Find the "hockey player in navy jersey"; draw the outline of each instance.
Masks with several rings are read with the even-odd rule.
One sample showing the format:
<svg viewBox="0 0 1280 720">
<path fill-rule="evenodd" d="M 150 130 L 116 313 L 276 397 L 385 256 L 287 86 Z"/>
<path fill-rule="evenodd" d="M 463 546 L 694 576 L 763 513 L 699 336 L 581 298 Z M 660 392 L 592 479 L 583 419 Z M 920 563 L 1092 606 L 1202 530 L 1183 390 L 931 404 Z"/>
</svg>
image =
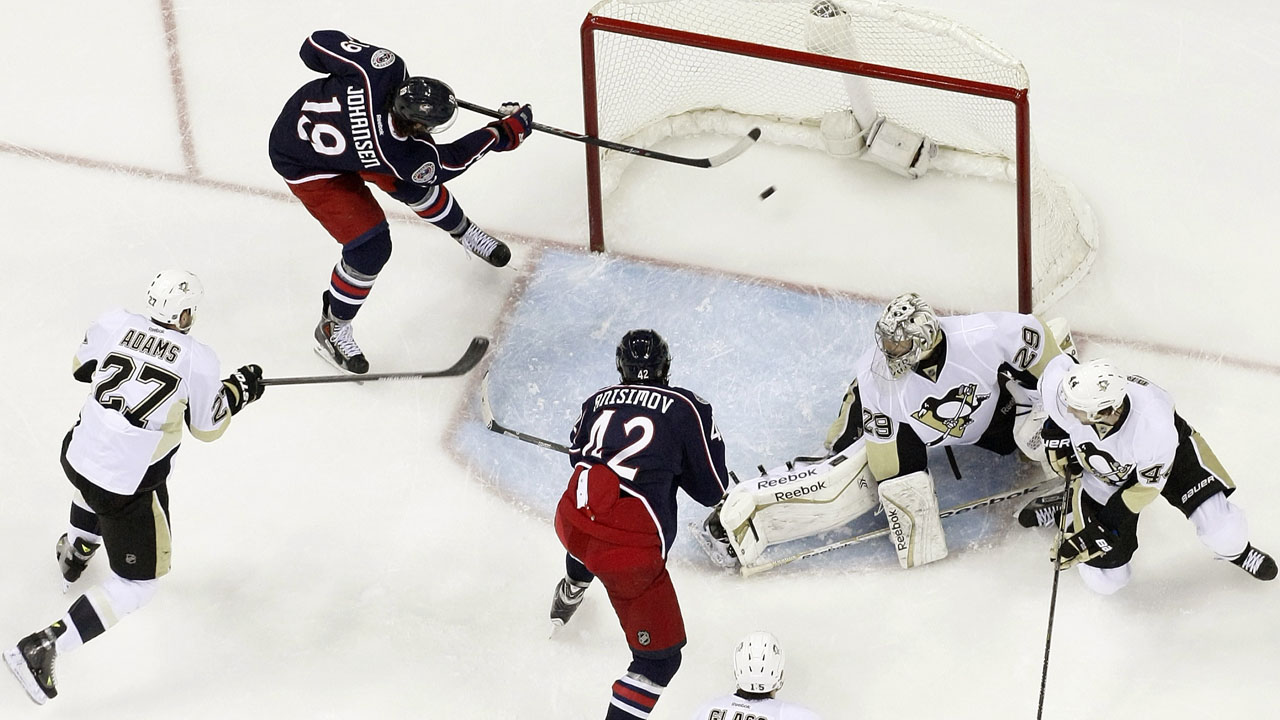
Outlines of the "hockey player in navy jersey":
<svg viewBox="0 0 1280 720">
<path fill-rule="evenodd" d="M 567 551 L 565 576 L 555 589 L 550 616 L 553 626 L 564 626 L 579 606 L 590 583 L 598 577 L 607 592 L 625 634 L 633 658 L 625 674 L 614 683 L 606 720 L 646 719 L 679 667 L 686 638 L 680 607 L 665 562 L 676 532 L 678 488 L 706 507 L 717 504 L 726 491 L 725 446 L 714 421 L 711 406 L 690 390 L 668 385 L 670 354 L 666 343 L 654 330 L 633 330 L 625 334 L 615 352 L 621 383 L 597 390 L 583 404 L 581 414 L 572 431 L 570 457 L 574 470 L 554 516 L 557 534 Z"/>
<path fill-rule="evenodd" d="M 506 266 L 511 256 L 507 246 L 472 223 L 445 185 L 487 153 L 515 150 L 528 135 L 532 125 L 532 109 L 528 104 L 506 103 L 501 108 L 508 115 L 448 143 L 437 143 L 432 135 L 448 128 L 456 118 L 457 101 L 450 87 L 437 79 L 409 76 L 404 60 L 389 50 L 363 43 L 337 30 L 323 30 L 312 33 L 301 46 L 300 55 L 307 67 L 326 76 L 303 85 L 286 103 L 270 133 L 269 152 L 272 165 L 310 212 L 342 246 L 341 260 L 333 268 L 315 335 L 319 351 L 340 368 L 359 375 L 368 372 L 368 361 L 354 339 L 351 323 L 393 250 L 386 216 L 366 184 L 374 184 L 495 267 Z"/>
<path fill-rule="evenodd" d="M 61 467 L 74 490 L 68 531 L 58 541 L 55 552 L 66 587 L 78 581 L 98 549 L 105 545 L 109 566 L 103 581 L 80 596 L 61 619 L 23 639 L 3 653 L 4 660 L 35 703 L 42 704 L 58 694 L 53 668 L 57 657 L 90 641 L 151 600 L 160 578 L 169 573 L 171 553 L 167 480 L 185 428 L 198 439 L 209 443 L 222 435 L 234 416 L 263 393 L 262 368 L 249 364 L 222 380 L 215 351 L 188 335 L 204 292 L 198 278 L 187 271 L 169 270 L 158 274 L 147 291 L 148 312 L 144 315 L 113 309 L 91 324 L 73 361 L 75 380 L 92 385 L 77 420 L 62 443 Z"/>
</svg>

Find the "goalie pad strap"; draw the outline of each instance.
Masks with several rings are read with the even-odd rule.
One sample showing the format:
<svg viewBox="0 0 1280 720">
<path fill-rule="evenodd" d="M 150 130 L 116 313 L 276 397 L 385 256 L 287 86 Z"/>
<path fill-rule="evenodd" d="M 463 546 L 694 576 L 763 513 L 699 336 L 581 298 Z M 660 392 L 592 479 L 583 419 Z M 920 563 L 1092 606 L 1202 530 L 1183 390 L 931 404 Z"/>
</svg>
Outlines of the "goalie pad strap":
<svg viewBox="0 0 1280 720">
<path fill-rule="evenodd" d="M 905 569 L 929 563 L 946 557 L 947 549 L 932 479 L 928 473 L 921 471 L 883 481 L 878 486 L 880 500 L 889 524 L 889 536 L 897 553 L 900 565 Z"/>
</svg>

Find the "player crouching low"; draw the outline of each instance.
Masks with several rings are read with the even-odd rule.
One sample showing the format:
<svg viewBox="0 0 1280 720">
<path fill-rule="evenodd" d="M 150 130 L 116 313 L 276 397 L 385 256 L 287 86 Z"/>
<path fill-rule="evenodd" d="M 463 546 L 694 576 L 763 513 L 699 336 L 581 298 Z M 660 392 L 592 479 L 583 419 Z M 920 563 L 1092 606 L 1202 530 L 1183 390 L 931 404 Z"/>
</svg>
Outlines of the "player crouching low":
<svg viewBox="0 0 1280 720">
<path fill-rule="evenodd" d="M 1129 583 L 1131 576 L 1130 560 L 1137 549 L 1138 512 L 1161 496 L 1194 523 L 1200 541 L 1220 558 L 1229 561 L 1262 581 L 1277 577 L 1276 560 L 1250 543 L 1248 525 L 1243 510 L 1228 500 L 1236 487 L 1204 440 L 1176 411 L 1170 394 L 1140 376 L 1122 374 L 1106 361 L 1097 360 L 1080 365 L 1065 356 L 1051 362 L 1041 378 L 1042 388 L 1053 401 L 1045 404 L 1049 418 L 1042 433 L 1051 465 L 1064 476 L 1072 477 L 1071 509 L 1066 534 L 1055 553 L 1062 567 L 1077 566 L 1086 586 L 1101 594 L 1112 594 Z"/>
<path fill-rule="evenodd" d="M 1074 350 L 1064 321 L 1043 322 L 1033 315 L 999 312 L 939 318 L 915 292 L 892 299 L 879 318 L 874 329 L 877 346 L 862 355 L 826 444 L 833 456 L 794 463 L 733 487 L 716 515 L 706 522 L 707 533 L 719 539 L 725 555 L 734 554 L 744 569 L 758 561 L 767 546 L 836 529 L 879 505 L 883 507 L 900 564 L 906 569 L 938 560 L 948 554 L 933 479 L 928 470 L 927 449 L 972 444 L 1004 456 L 1020 450 L 1035 462 L 1043 462 L 1038 431 L 1043 418 L 1037 381 L 1050 360 Z"/>
</svg>

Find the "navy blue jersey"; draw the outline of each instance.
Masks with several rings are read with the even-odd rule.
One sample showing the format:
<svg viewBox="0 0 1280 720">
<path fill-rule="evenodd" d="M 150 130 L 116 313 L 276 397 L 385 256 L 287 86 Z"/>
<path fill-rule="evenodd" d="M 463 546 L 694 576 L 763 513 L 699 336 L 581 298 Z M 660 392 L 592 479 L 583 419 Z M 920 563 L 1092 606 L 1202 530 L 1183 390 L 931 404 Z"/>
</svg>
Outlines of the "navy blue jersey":
<svg viewBox="0 0 1280 720">
<path fill-rule="evenodd" d="M 269 153 L 274 169 L 290 183 L 347 173 L 360 173 L 403 203 L 412 204 L 422 200 L 425 188 L 444 183 L 460 174 L 491 149 L 498 139 L 497 130 L 483 127 L 447 144 L 437 144 L 429 138 L 409 137 L 397 133 L 390 120 L 390 98 L 397 85 L 409 75 L 403 60 L 391 51 L 354 40 L 341 31 L 325 30 L 313 32 L 301 46 L 300 55 L 306 66 L 327 76 L 303 85 L 285 104 L 270 134 Z"/>
<path fill-rule="evenodd" d="M 714 422 L 711 406 L 686 388 L 642 385 L 616 385 L 599 389 L 583 403 L 582 412 L 571 434 L 570 461 L 575 465 L 580 462 L 607 464 L 620 478 L 623 493 L 641 499 L 653 517 L 665 549 L 669 549 L 675 538 L 677 514 L 676 495 L 678 487 L 704 506 L 711 506 L 719 502 L 728 487 L 724 443 Z"/>
</svg>

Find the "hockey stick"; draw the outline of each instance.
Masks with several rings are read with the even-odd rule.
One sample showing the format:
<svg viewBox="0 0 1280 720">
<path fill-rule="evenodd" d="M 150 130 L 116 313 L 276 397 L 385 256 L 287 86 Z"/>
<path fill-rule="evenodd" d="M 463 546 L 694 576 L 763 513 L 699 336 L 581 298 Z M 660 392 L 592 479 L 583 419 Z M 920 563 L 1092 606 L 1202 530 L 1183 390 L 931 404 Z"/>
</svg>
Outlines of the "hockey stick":
<svg viewBox="0 0 1280 720">
<path fill-rule="evenodd" d="M 730 148 L 716 155 L 703 158 L 679 156 L 602 139 L 598 137 L 568 131 L 534 122 L 531 126 L 534 130 L 595 146 L 643 157 L 695 167 L 709 168 L 721 165 L 737 157 L 747 150 L 759 139 L 761 132 L 760 127 L 753 128 Z M 508 117 L 501 112 L 459 99 L 456 103 L 462 108 L 499 119 Z"/>
<path fill-rule="evenodd" d="M 740 572 L 743 577 L 750 577 L 798 560 L 826 553 L 844 547 L 860 543 L 887 535 L 889 528 L 883 528 L 867 532 L 827 545 L 764 563 L 742 566 Z M 1033 484 L 1002 493 L 989 496 L 943 510 L 939 514 L 939 518 L 946 518 L 1020 497 L 1039 491 L 1050 481 L 1046 479 Z"/>
<path fill-rule="evenodd" d="M 261 380 L 262 385 L 291 385 L 314 384 L 343 383 L 388 380 L 397 380 L 460 376 L 467 373 L 478 364 L 487 351 L 490 341 L 486 338 L 477 336 L 473 338 L 463 355 L 450 367 L 441 371 L 426 371 L 362 374 L 353 374 L 275 378 L 265 378 Z"/>
<path fill-rule="evenodd" d="M 488 371 L 482 378 L 481 387 L 481 406 L 482 418 L 488 430 L 551 450 L 566 454 L 570 452 L 569 448 L 563 445 L 531 435 L 510 429 L 498 423 L 494 417 L 488 398 Z"/>
<path fill-rule="evenodd" d="M 1054 550 L 1054 570 L 1047 626 L 1038 704 L 1036 719 L 1042 720 L 1047 681 L 1052 634 L 1056 607 L 1060 575 L 1062 567 L 1061 560 L 1057 557 L 1058 551 L 1062 544 L 1066 531 L 1067 508 L 1072 496 L 1071 487 L 1072 480 L 1068 472 L 1060 512 Z"/>
</svg>

